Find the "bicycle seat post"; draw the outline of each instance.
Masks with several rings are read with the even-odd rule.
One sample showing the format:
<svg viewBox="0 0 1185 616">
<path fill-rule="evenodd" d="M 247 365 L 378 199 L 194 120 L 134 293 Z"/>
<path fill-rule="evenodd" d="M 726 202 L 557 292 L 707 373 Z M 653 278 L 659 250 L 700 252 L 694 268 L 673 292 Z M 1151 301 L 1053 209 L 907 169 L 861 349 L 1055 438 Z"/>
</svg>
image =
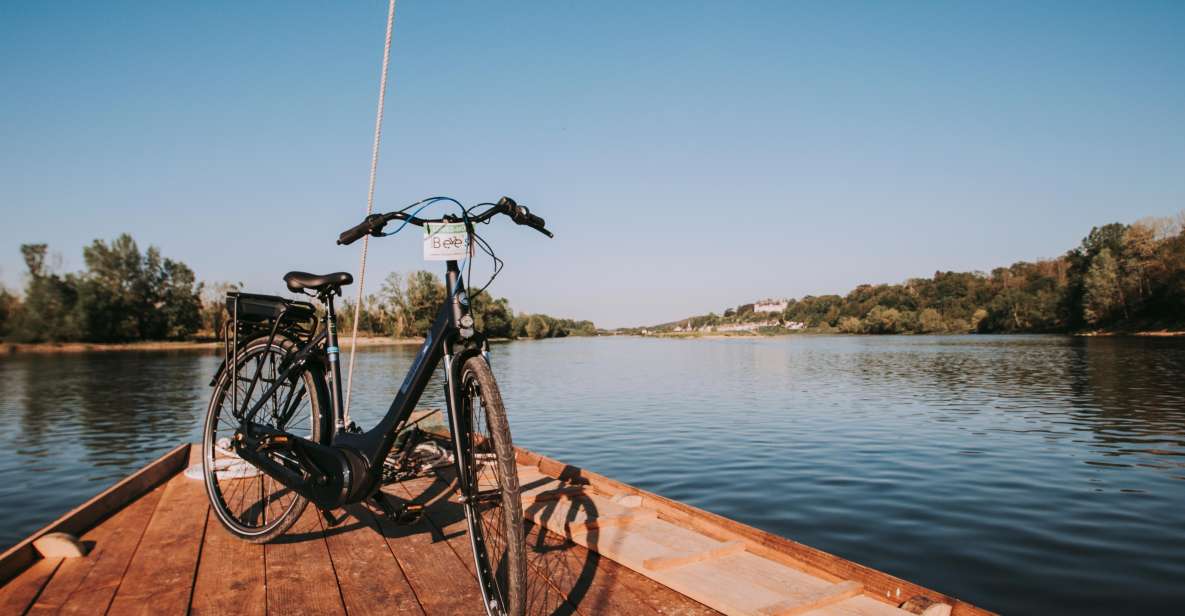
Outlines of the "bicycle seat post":
<svg viewBox="0 0 1185 616">
<path fill-rule="evenodd" d="M 345 431 L 344 414 L 341 381 L 340 354 L 334 298 L 335 293 L 340 293 L 340 287 L 335 285 L 324 289 L 318 296 L 326 308 L 325 325 L 327 334 L 326 351 L 329 368 L 331 404 L 336 432 Z"/>
</svg>

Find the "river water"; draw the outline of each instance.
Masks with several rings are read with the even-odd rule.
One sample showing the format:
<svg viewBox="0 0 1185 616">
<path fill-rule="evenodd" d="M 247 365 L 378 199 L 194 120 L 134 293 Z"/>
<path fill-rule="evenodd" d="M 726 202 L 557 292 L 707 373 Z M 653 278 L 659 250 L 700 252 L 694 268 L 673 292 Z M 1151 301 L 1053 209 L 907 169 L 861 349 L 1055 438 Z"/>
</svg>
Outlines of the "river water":
<svg viewBox="0 0 1185 616">
<path fill-rule="evenodd" d="M 1185 340 L 1024 336 L 892 337 L 791 336 L 778 338 L 673 340 L 619 337 L 506 343 L 493 347 L 492 362 L 507 403 L 516 444 L 863 563 L 1006 614 L 1185 613 Z M 218 355 L 206 351 L 0 356 L 0 545 L 7 546 L 185 439 L 196 441 Z M 366 350 L 359 356 L 353 407 L 358 423 L 370 426 L 385 409 L 416 349 L 398 347 Z M 440 386 L 430 386 L 425 405 L 440 405 Z"/>
</svg>

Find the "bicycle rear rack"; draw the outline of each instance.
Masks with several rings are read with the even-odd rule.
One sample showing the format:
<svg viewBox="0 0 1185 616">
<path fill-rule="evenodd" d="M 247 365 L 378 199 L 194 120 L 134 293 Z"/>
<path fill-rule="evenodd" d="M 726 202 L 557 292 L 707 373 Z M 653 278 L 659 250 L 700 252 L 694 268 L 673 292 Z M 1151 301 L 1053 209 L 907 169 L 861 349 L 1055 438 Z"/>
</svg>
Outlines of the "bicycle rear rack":
<svg viewBox="0 0 1185 616">
<path fill-rule="evenodd" d="M 226 310 L 230 318 L 225 324 L 222 331 L 224 364 L 230 373 L 233 414 L 237 416 L 239 412 L 237 383 L 241 345 L 267 335 L 270 344 L 278 334 L 283 334 L 302 345 L 309 342 L 316 330 L 317 320 L 317 309 L 309 302 L 291 300 L 276 296 L 246 293 L 234 291 L 226 294 Z"/>
</svg>

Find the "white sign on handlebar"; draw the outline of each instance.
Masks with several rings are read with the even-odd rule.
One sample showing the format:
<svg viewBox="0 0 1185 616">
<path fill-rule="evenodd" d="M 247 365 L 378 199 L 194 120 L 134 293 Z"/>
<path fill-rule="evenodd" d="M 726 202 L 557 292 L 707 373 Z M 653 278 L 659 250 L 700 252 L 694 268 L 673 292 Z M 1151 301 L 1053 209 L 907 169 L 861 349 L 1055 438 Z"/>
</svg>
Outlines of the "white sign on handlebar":
<svg viewBox="0 0 1185 616">
<path fill-rule="evenodd" d="M 463 222 L 454 223 L 424 223 L 424 230 L 423 259 L 431 261 L 461 260 L 473 254 L 473 247 Z"/>
</svg>

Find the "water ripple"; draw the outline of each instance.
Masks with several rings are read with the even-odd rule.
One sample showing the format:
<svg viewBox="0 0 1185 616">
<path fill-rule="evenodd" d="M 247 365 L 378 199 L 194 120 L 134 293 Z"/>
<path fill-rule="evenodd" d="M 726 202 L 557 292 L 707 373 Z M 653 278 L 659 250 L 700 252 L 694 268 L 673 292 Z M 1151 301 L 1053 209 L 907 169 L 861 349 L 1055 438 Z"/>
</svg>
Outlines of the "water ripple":
<svg viewBox="0 0 1185 616">
<path fill-rule="evenodd" d="M 557 458 L 838 554 L 1008 614 L 1181 613 L 1185 603 L 1185 501 L 1185 342 L 1173 340 L 1040 337 L 800 337 L 771 339 L 669 340 L 622 338 L 520 342 L 495 346 L 491 357 L 509 409 L 516 442 Z M 217 357 L 202 353 L 120 354 L 0 358 L 0 420 L 13 428 L 0 435 L 0 544 L 13 542 L 184 439 L 196 440 Z M 370 349 L 360 358 L 352 407 L 359 424 L 374 424 L 396 391 L 415 349 Z M 425 405 L 442 405 L 440 380 L 429 385 Z"/>
</svg>

